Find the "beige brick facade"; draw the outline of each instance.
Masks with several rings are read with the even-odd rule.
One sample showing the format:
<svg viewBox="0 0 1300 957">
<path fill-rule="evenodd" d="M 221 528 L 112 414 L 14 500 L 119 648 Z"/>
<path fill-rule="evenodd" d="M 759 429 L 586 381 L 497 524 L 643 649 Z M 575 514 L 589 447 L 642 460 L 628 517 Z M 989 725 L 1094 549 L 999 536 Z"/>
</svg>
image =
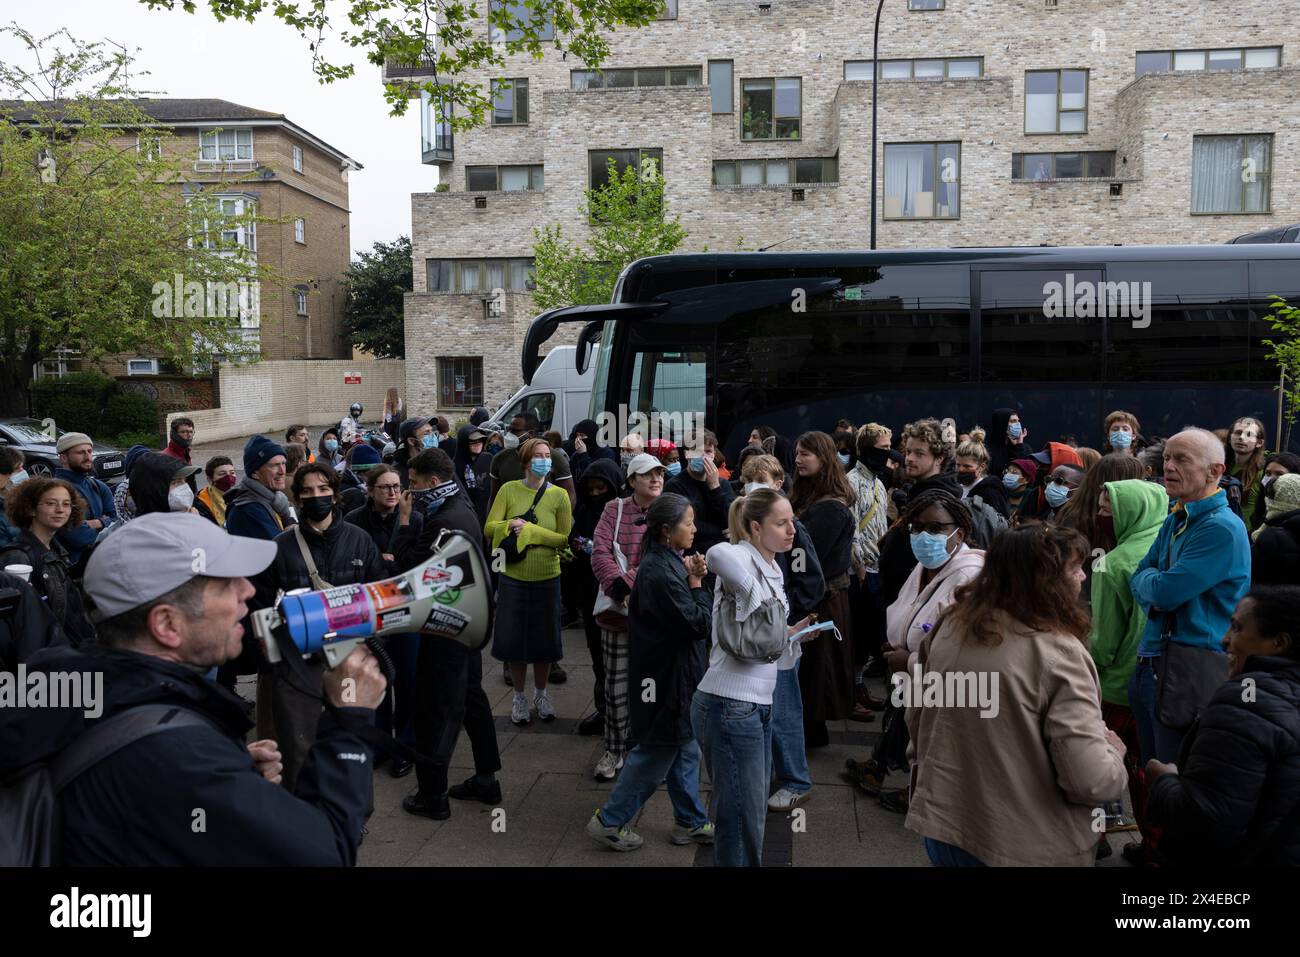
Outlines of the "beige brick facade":
<svg viewBox="0 0 1300 957">
<path fill-rule="evenodd" d="M 879 247 L 1219 243 L 1239 234 L 1300 221 L 1300 29 L 1288 5 L 1255 0 L 1228 5 L 1201 0 L 1155 6 L 1140 0 L 1062 0 L 1051 10 L 1041 0 L 948 0 L 943 11 L 908 12 L 906 0 L 887 0 L 881 22 L 880 60 L 983 57 L 983 75 L 976 79 L 882 80 L 879 92 Z M 529 124 L 481 128 L 455 137 L 454 160 L 439 169 L 451 192 L 412 196 L 414 292 L 407 300 L 408 390 L 413 408 L 441 409 L 435 362 L 441 356 L 482 356 L 485 402 L 496 405 L 520 385 L 519 347 L 533 313 L 530 296 L 510 293 L 505 319 L 485 319 L 483 293 L 427 292 L 425 260 L 531 255 L 534 226 L 560 222 L 572 239 L 587 233 L 579 209 L 588 178 L 588 150 L 662 148 L 668 207 L 690 232 L 682 251 L 779 245 L 782 250 L 868 248 L 869 238 L 872 82 L 844 79 L 844 61 L 871 59 L 873 3 L 772 0 L 766 16 L 754 0 L 679 0 L 677 18 L 615 35 L 606 67 L 698 66 L 704 86 L 571 91 L 570 71 L 583 65 L 550 52 L 540 62 L 521 53 L 491 75 L 529 79 Z M 1191 212 L 1192 141 L 1199 134 L 1271 134 L 1271 211 L 1257 214 L 1196 215 Z M 883 219 L 884 144 L 959 141 L 960 219 Z M 1025 134 L 1026 70 L 1088 70 L 1086 133 Z M 802 77 L 800 140 L 742 141 L 739 111 L 742 78 Z M 809 184 L 797 202 L 790 186 L 713 186 L 712 166 L 719 159 L 838 157 L 838 183 Z M 1281 68 L 1229 72 L 1136 74 L 1136 51 L 1281 47 Z M 1012 153 L 1115 151 L 1113 177 L 1032 182 L 1011 180 Z M 466 193 L 466 165 L 544 164 L 544 191 Z M 733 113 L 713 115 L 708 81 L 709 60 L 733 61 Z"/>
</svg>

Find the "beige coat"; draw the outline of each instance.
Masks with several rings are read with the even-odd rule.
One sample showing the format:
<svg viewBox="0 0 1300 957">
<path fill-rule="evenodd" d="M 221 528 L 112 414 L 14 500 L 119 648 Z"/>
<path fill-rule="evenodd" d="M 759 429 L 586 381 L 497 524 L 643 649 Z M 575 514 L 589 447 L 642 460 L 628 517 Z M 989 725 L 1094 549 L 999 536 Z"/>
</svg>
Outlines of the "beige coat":
<svg viewBox="0 0 1300 957">
<path fill-rule="evenodd" d="M 909 707 L 906 714 L 913 760 L 912 793 L 906 827 L 926 837 L 954 844 L 989 865 L 1092 866 L 1098 834 L 1093 828 L 1104 802 L 1118 798 L 1127 784 L 1123 758 L 1105 739 L 1096 668 L 1085 646 L 1069 634 L 1032 632 L 1005 613 L 998 613 L 994 625 L 1005 638 L 994 647 L 963 640 L 964 632 L 950 617 L 925 639 L 920 650 L 920 667 L 937 673 L 984 672 L 990 687 L 996 675 L 997 714 L 983 718 L 978 707 Z"/>
</svg>

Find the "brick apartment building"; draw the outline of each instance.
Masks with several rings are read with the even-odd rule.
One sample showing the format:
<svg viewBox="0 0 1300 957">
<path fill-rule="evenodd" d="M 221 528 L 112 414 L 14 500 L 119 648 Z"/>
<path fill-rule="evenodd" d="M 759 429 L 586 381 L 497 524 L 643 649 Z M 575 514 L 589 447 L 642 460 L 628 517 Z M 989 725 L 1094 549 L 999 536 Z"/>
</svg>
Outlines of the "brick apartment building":
<svg viewBox="0 0 1300 957">
<path fill-rule="evenodd" d="M 251 203 L 259 215 L 277 222 L 238 231 L 238 239 L 262 262 L 268 263 L 285 282 L 272 287 L 265 283 L 241 303 L 239 321 L 248 353 L 270 360 L 351 358 L 352 350 L 343 333 L 344 293 L 340 281 L 351 260 L 348 174 L 362 165 L 282 115 L 216 99 L 139 99 L 132 102 L 173 135 L 161 141 L 164 153 L 178 153 L 183 173 L 182 193 L 199 187 L 221 199 L 231 213 L 241 216 Z M 101 364 L 109 374 L 154 375 L 170 371 L 155 356 L 118 356 Z M 62 351 L 42 362 L 37 375 L 58 375 L 80 367 L 78 354 Z M 122 144 L 148 148 L 148 133 L 124 135 Z M 176 369 L 182 376 L 198 370 Z"/>
<path fill-rule="evenodd" d="M 421 98 L 424 159 L 450 189 L 412 196 L 414 291 L 405 301 L 408 390 L 413 408 L 454 412 L 480 402 L 499 403 L 520 384 L 519 345 L 535 310 L 528 288 L 535 225 L 560 223 L 571 240 L 588 234 L 579 210 L 584 188 L 603 180 L 606 161 L 661 164 L 668 206 L 690 233 L 682 251 L 779 245 L 784 250 L 869 247 L 873 4 L 862 0 L 667 0 L 663 17 L 643 28 L 618 32 L 601 74 L 550 51 L 539 61 L 521 52 L 480 82 L 502 81 L 488 125 L 451 137 L 426 95 Z M 1287 5 L 1255 0 L 1226 5 L 1203 0 L 1155 6 L 1141 0 L 885 0 L 880 33 L 878 244 L 881 248 L 1056 244 L 1219 243 L 1237 235 L 1300 220 L 1297 167 L 1300 154 L 1300 28 Z M 504 315 L 493 315 L 486 300 L 497 286 L 506 290 Z M 420 79 L 422 67 L 389 65 L 386 77 Z"/>
</svg>

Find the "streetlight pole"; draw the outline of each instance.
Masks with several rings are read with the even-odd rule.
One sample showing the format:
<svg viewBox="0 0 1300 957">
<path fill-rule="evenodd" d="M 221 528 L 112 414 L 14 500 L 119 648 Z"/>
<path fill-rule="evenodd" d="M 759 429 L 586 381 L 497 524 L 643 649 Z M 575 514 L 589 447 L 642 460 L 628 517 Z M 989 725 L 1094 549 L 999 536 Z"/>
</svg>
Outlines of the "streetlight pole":
<svg viewBox="0 0 1300 957">
<path fill-rule="evenodd" d="M 878 82 L 881 72 L 879 67 L 878 52 L 880 21 L 884 0 L 879 0 L 875 18 L 873 41 L 872 77 L 871 174 L 870 249 L 875 250 L 877 246 L 877 126 Z"/>
</svg>

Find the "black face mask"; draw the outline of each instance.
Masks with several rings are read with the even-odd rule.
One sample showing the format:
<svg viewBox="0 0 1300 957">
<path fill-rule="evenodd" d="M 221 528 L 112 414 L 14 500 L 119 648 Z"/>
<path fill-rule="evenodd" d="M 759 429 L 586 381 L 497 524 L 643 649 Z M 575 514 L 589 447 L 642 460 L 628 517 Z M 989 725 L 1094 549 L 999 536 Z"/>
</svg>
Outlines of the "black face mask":
<svg viewBox="0 0 1300 957">
<path fill-rule="evenodd" d="M 312 521 L 321 521 L 332 512 L 334 503 L 332 495 L 305 498 L 300 501 L 299 507 L 305 519 Z"/>
<path fill-rule="evenodd" d="M 873 448 L 866 449 L 861 459 L 872 472 L 883 479 L 882 473 L 886 472 L 889 458 L 888 449 Z"/>
<path fill-rule="evenodd" d="M 970 486 L 976 483 L 977 474 L 973 472 L 957 472 L 957 481 L 963 486 Z"/>
</svg>

